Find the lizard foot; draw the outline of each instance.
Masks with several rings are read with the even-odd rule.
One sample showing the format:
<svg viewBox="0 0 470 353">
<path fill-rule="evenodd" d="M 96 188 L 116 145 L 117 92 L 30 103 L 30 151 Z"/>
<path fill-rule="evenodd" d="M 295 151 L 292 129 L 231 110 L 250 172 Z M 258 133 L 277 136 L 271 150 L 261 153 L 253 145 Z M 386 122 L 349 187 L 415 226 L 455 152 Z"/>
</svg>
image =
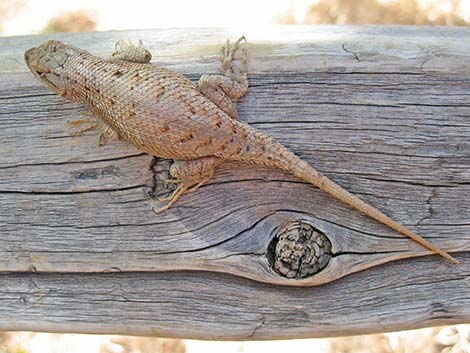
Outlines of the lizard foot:
<svg viewBox="0 0 470 353">
<path fill-rule="evenodd" d="M 82 119 L 70 122 L 68 122 L 69 125 L 75 127 L 81 126 L 85 124 L 91 124 L 72 133 L 73 136 L 80 136 L 85 132 L 92 129 L 96 128 L 98 125 L 95 119 L 91 118 L 86 118 L 88 119 Z"/>
<path fill-rule="evenodd" d="M 102 146 L 106 144 L 108 140 L 118 141 L 120 138 L 119 134 L 112 128 L 108 125 L 104 124 L 101 127 L 101 131 L 98 140 L 98 146 Z"/>
<path fill-rule="evenodd" d="M 193 192 L 195 191 L 212 177 L 212 175 L 201 180 L 195 181 L 182 181 L 178 187 L 170 196 L 162 198 L 158 198 L 159 201 L 170 201 L 164 206 L 153 210 L 156 214 L 160 214 L 170 208 L 183 194 Z"/>
<path fill-rule="evenodd" d="M 226 45 L 221 48 L 221 65 L 220 70 L 227 76 L 238 76 L 245 75 L 247 71 L 247 49 L 245 48 L 242 49 L 242 58 L 241 56 L 242 63 L 242 67 L 240 71 L 236 71 L 234 66 L 233 61 L 237 52 L 241 45 L 242 41 L 246 42 L 245 36 L 241 36 L 232 46 L 230 42 L 227 38 Z"/>
<path fill-rule="evenodd" d="M 169 185 L 175 184 L 179 184 L 183 183 L 183 180 L 179 179 L 171 178 L 173 179 L 167 179 L 163 180 L 163 186 L 166 188 L 170 188 Z M 178 187 L 168 196 L 164 197 L 160 197 L 156 198 L 161 202 L 170 201 L 175 193 L 177 191 Z"/>
<path fill-rule="evenodd" d="M 115 51 L 113 52 L 111 57 L 114 59 L 142 63 L 149 63 L 152 57 L 150 52 L 146 49 L 143 46 L 142 40 L 139 40 L 138 44 L 136 45 L 133 44 L 129 38 L 129 41 L 127 42 L 123 40 L 118 41 L 115 45 Z"/>
<path fill-rule="evenodd" d="M 249 85 L 247 73 L 247 49 L 245 45 L 242 49 L 241 68 L 236 67 L 234 64 L 236 54 L 244 41 L 246 44 L 246 38 L 243 36 L 232 44 L 227 40 L 226 45 L 221 48 L 220 67 L 221 75 L 214 75 L 210 74 L 202 75 L 198 83 L 198 87 L 201 92 L 227 114 L 232 118 L 238 120 L 239 118 L 234 102 L 246 94 Z"/>
<path fill-rule="evenodd" d="M 183 194 L 196 191 L 202 185 L 212 178 L 215 166 L 221 161 L 215 157 L 204 157 L 196 160 L 183 160 L 174 162 L 170 169 L 170 174 L 172 178 L 165 181 L 168 183 L 178 183 L 179 185 L 169 197 L 159 198 L 159 201 L 169 201 L 165 206 L 153 210 L 157 214 L 159 214 L 171 207 Z"/>
</svg>

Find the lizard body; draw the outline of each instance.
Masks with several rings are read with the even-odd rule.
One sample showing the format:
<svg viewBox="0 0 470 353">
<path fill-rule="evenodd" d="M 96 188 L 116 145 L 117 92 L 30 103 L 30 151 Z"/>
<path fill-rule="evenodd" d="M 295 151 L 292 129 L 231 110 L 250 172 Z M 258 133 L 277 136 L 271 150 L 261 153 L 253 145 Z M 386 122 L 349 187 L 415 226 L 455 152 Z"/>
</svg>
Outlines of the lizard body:
<svg viewBox="0 0 470 353">
<path fill-rule="evenodd" d="M 309 164 L 272 138 L 240 121 L 233 102 L 245 94 L 248 88 L 246 64 L 246 49 L 243 50 L 242 69 L 237 68 L 232 62 L 244 36 L 231 46 L 229 42 L 222 48 L 221 63 L 222 75 L 203 75 L 197 86 L 180 74 L 149 63 L 152 55 L 140 44 L 136 46 L 122 42 L 118 43 L 111 59 L 106 60 L 95 56 L 81 49 L 55 41 L 49 41 L 36 48 L 25 51 L 25 60 L 30 70 L 37 78 L 63 97 L 72 101 L 85 103 L 100 122 L 102 130 L 100 141 L 109 137 L 123 139 L 131 143 L 141 150 L 155 156 L 174 159 L 170 173 L 179 186 L 168 199 L 167 205 L 154 211 L 159 213 L 172 206 L 183 193 L 194 191 L 213 176 L 214 169 L 219 163 L 229 160 L 282 169 L 317 187 L 372 218 L 409 237 L 420 244 L 456 263 L 453 257 L 347 191 L 317 171 Z"/>
</svg>

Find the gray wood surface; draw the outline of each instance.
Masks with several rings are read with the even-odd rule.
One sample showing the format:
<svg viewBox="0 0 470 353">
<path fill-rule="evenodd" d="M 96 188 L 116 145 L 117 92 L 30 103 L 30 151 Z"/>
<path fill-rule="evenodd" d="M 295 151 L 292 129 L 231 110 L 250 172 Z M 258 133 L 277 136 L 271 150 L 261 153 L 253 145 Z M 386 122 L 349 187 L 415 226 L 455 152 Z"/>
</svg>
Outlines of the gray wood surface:
<svg viewBox="0 0 470 353">
<path fill-rule="evenodd" d="M 0 273 L 0 329 L 119 333 L 217 339 L 257 339 L 311 337 L 366 333 L 470 321 L 469 252 L 470 132 L 469 94 L 470 29 L 460 28 L 358 27 L 269 27 L 261 30 L 233 29 L 156 30 L 0 38 Z M 77 138 L 68 122 L 83 118 L 84 107 L 66 101 L 45 89 L 28 73 L 22 58 L 24 50 L 53 37 L 105 56 L 110 54 L 116 41 L 122 37 L 141 38 L 154 55 L 153 62 L 180 71 L 192 79 L 217 70 L 218 50 L 226 38 L 234 38 L 245 33 L 249 41 L 251 89 L 238 105 L 241 119 L 275 137 L 336 182 L 444 249 L 455 252 L 462 265 L 454 266 L 421 247 L 283 172 L 230 163 L 218 168 L 215 178 L 197 192 L 183 197 L 173 209 L 158 217 L 150 210 L 159 203 L 153 198 L 166 192 L 160 181 L 166 177 L 169 161 L 156 160 L 119 141 L 98 148 L 96 130 Z M 306 221 L 327 235 L 332 244 L 332 258 L 324 271 L 305 279 L 286 279 L 273 271 L 267 257 L 268 246 L 277 230 L 291 221 Z M 305 286 L 298 289 L 280 284 Z"/>
</svg>

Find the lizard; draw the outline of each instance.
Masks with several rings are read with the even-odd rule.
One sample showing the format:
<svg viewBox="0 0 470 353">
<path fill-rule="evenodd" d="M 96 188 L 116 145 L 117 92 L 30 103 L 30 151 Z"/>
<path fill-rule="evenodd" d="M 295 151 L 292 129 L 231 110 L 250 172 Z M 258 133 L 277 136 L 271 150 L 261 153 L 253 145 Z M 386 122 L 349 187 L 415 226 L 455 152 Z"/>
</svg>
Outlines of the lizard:
<svg viewBox="0 0 470 353">
<path fill-rule="evenodd" d="M 315 186 L 339 200 L 377 221 L 402 234 L 454 263 L 459 262 L 446 252 L 343 188 L 322 174 L 287 148 L 266 134 L 240 121 L 235 104 L 248 91 L 247 49 L 246 40 L 244 36 L 232 43 L 228 40 L 221 50 L 220 74 L 201 76 L 197 85 L 181 74 L 150 63 L 152 55 L 140 42 L 136 45 L 122 41 L 116 43 L 115 50 L 109 59 L 98 57 L 84 50 L 55 40 L 51 40 L 25 51 L 25 62 L 35 77 L 59 95 L 71 101 L 85 104 L 97 121 L 83 131 L 96 126 L 101 127 L 100 144 L 109 138 L 125 140 L 142 151 L 157 157 L 174 159 L 170 169 L 171 181 L 178 185 L 171 195 L 159 201 L 167 201 L 167 205 L 153 210 L 158 214 L 170 208 L 183 194 L 193 192 L 213 177 L 215 168 L 224 161 L 237 161 L 265 167 L 281 169 Z M 241 65 L 235 65 L 235 59 L 241 59 Z M 236 54 L 241 50 L 241 58 Z"/>
</svg>

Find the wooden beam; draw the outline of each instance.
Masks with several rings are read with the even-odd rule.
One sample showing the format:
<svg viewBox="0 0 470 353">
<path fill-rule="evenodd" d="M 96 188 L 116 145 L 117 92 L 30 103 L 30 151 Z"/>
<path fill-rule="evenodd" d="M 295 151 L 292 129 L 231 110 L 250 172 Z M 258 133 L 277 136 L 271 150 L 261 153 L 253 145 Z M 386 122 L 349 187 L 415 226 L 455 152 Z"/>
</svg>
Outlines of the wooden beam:
<svg viewBox="0 0 470 353">
<path fill-rule="evenodd" d="M 383 331 L 469 321 L 466 278 L 470 265 L 464 252 L 469 251 L 470 169 L 469 58 L 470 30 L 461 28 L 378 27 L 270 27 L 263 30 L 194 29 L 115 32 L 0 38 L 0 268 L 5 285 L 0 294 L 0 329 L 118 333 L 226 339 L 315 337 Z M 195 193 L 183 197 L 170 211 L 156 217 L 151 208 L 159 204 L 155 197 L 168 192 L 162 181 L 168 176 L 169 161 L 155 159 L 122 142 L 111 142 L 102 148 L 97 145 L 98 133 L 92 130 L 77 138 L 69 122 L 83 118 L 84 106 L 70 103 L 48 91 L 28 73 L 22 58 L 24 50 L 52 37 L 107 57 L 120 37 L 142 39 L 154 55 L 154 62 L 183 73 L 195 81 L 203 73 L 217 72 L 219 48 L 226 38 L 247 35 L 251 88 L 238 105 L 242 120 L 278 139 L 330 178 L 442 248 L 455 253 L 462 265 L 455 266 L 421 248 L 415 243 L 341 204 L 322 192 L 283 172 L 229 163 L 218 169 L 214 179 Z M 292 246 L 294 237 L 305 250 L 324 251 L 318 261 L 285 264 L 278 253 Z M 111 320 L 95 317 L 104 305 Z M 11 315 L 21 311 L 20 319 L 12 321 Z M 117 291 L 119 299 L 104 294 Z"/>
</svg>

